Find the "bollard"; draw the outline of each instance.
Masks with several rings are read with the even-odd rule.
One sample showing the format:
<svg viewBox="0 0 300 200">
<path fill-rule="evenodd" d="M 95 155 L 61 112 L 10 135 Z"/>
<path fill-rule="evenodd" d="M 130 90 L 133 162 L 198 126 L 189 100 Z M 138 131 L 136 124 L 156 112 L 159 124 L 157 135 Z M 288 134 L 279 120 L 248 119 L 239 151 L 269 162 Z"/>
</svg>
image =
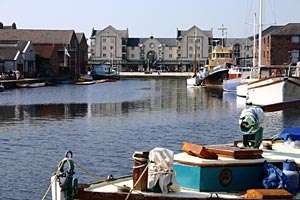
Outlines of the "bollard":
<svg viewBox="0 0 300 200">
<path fill-rule="evenodd" d="M 147 190 L 148 178 L 148 166 L 147 168 L 149 152 L 135 152 L 133 155 L 134 162 L 133 171 L 133 189 L 136 190 L 145 191 Z"/>
</svg>

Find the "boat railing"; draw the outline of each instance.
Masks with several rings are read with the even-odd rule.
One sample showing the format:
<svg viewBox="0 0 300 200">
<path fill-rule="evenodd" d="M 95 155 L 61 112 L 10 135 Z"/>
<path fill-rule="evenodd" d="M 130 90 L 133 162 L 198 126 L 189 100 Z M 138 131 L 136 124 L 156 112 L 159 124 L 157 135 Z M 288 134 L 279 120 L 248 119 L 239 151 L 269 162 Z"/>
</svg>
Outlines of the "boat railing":
<svg viewBox="0 0 300 200">
<path fill-rule="evenodd" d="M 210 73 L 215 73 L 213 72 L 219 71 L 225 69 L 229 69 L 229 68 L 226 63 L 222 64 L 221 64 L 215 67 L 210 70 Z"/>
</svg>

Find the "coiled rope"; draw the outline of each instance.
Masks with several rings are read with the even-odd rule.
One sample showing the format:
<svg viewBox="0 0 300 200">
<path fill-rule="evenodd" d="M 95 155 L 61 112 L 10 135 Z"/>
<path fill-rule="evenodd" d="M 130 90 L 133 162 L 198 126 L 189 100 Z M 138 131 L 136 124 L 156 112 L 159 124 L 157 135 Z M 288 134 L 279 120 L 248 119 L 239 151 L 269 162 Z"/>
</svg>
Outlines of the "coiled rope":
<svg viewBox="0 0 300 200">
<path fill-rule="evenodd" d="M 93 178 L 97 181 L 106 183 L 114 186 L 118 188 L 128 189 L 128 188 L 124 186 L 120 186 L 112 183 L 111 181 L 103 179 L 91 173 L 83 167 L 77 162 L 73 159 L 72 160 L 76 166 L 84 172 L 84 173 Z M 145 173 L 146 172 L 148 167 L 148 163 L 145 163 L 145 164 L 137 166 L 134 166 L 134 168 L 140 168 L 146 166 L 141 175 L 136 182 L 133 187 L 133 188 L 129 190 L 129 191 L 125 199 L 126 200 L 128 200 L 129 197 L 133 191 L 138 193 L 142 195 L 141 191 L 132 189 L 134 188 L 136 187 L 136 186 L 140 181 L 142 177 Z M 61 162 L 60 165 L 55 173 L 55 176 L 48 187 L 48 188 L 42 199 L 43 200 L 46 198 L 51 189 L 51 187 L 56 180 L 63 166 L 63 162 Z M 141 161 L 146 161 L 147 159 L 132 157 L 135 159 Z M 65 161 L 68 158 L 64 158 Z"/>
</svg>

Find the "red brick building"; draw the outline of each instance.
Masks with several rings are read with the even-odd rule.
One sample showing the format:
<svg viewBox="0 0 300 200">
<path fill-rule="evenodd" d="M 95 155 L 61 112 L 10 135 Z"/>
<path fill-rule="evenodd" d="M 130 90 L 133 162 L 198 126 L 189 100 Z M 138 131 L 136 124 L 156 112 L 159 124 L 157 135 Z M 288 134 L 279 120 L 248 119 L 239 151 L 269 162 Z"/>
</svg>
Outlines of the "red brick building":
<svg viewBox="0 0 300 200">
<path fill-rule="evenodd" d="M 284 26 L 271 26 L 263 31 L 262 36 L 262 65 L 276 65 L 291 64 L 289 63 L 295 64 L 299 61 L 300 43 L 300 23 L 290 23 Z M 257 49 L 256 58 L 258 58 L 258 40 L 257 43 Z"/>
<path fill-rule="evenodd" d="M 37 57 L 36 60 L 37 76 L 62 76 L 73 77 L 79 76 L 80 73 L 84 72 L 87 62 L 88 50 L 88 46 L 85 37 L 83 33 L 75 34 L 74 30 L 46 30 L 24 29 L 0 29 L 0 40 L 19 40 L 32 41 L 33 47 L 35 49 Z"/>
</svg>

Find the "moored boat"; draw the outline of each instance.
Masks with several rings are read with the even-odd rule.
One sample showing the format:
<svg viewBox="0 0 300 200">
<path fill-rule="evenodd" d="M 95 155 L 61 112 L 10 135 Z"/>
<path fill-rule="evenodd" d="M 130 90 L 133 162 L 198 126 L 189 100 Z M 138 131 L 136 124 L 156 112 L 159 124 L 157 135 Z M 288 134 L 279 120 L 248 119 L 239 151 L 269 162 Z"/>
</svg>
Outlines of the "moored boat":
<svg viewBox="0 0 300 200">
<path fill-rule="evenodd" d="M 27 88 L 28 87 L 28 83 L 18 83 L 17 82 L 16 87 L 21 88 Z"/>
<path fill-rule="evenodd" d="M 5 85 L 4 87 L 1 83 L 0 88 L 0 92 L 6 91 L 5 90 Z"/>
<path fill-rule="evenodd" d="M 223 90 L 225 91 L 232 92 L 236 92 L 237 88 L 237 85 L 241 83 L 245 82 L 250 78 L 250 74 L 251 68 L 249 67 L 233 67 L 229 69 L 228 75 L 228 79 L 223 80 Z"/>
<path fill-rule="evenodd" d="M 93 64 L 92 71 L 91 70 L 91 75 L 93 79 L 93 80 L 110 79 L 115 80 L 119 80 L 120 78 L 120 76 L 114 68 L 109 64 L 103 63 L 105 64 Z"/>
<path fill-rule="evenodd" d="M 97 83 L 94 81 L 78 81 L 73 84 L 80 85 L 89 85 Z"/>
<path fill-rule="evenodd" d="M 46 83 L 44 82 L 40 82 L 38 83 L 28 83 L 27 87 L 29 88 L 33 88 L 42 87 L 46 86 Z"/>
<path fill-rule="evenodd" d="M 213 50 L 212 50 L 208 65 L 206 66 L 205 67 L 205 76 L 204 80 L 203 80 L 206 86 L 222 86 L 223 84 L 223 80 L 229 79 L 228 78 L 229 69 L 236 65 L 236 61 L 233 57 L 233 50 L 228 48 L 221 47 L 217 47 Z"/>
<path fill-rule="evenodd" d="M 254 105 L 264 105 L 277 103 L 294 100 L 300 99 L 300 66 L 271 66 L 269 67 L 260 67 L 259 69 L 258 80 L 248 83 L 247 95 L 248 101 Z"/>
<path fill-rule="evenodd" d="M 56 184 L 52 187 L 52 191 L 56 192 L 54 196 L 58 193 L 62 196 L 67 193 L 77 199 L 165 199 L 209 199 L 207 198 L 222 199 L 259 198 L 259 195 L 269 195 L 269 198 L 276 199 L 283 198 L 287 199 L 296 198 L 300 198 L 299 194 L 295 193 L 296 187 L 283 182 L 283 188 L 266 188 L 271 176 L 275 176 L 279 179 L 274 184 L 284 181 L 291 180 L 299 182 L 299 174 L 297 179 L 293 176 L 284 174 L 284 170 L 281 169 L 287 159 L 292 159 L 295 164 L 300 164 L 300 150 L 288 145 L 289 137 L 295 138 L 295 134 L 289 131 L 287 136 L 280 136 L 281 140 L 263 140 L 262 135 L 264 127 L 264 120 L 263 111 L 269 111 L 265 107 L 261 108 L 253 106 L 244 110 L 240 116 L 239 123 L 243 137 L 243 141 L 237 141 L 231 144 L 224 144 L 203 146 L 186 142 L 183 143 L 182 152 L 174 155 L 172 151 L 166 149 L 158 148 L 152 149 L 149 154 L 145 152 L 134 153 L 134 162 L 133 175 L 116 179 L 112 176 L 99 182 L 91 184 L 80 184 L 78 192 L 73 192 L 77 187 L 77 179 L 73 177 L 74 173 L 74 166 L 84 169 L 77 162 L 73 161 L 72 156 L 66 156 L 59 166 L 56 175 L 52 177 L 52 183 Z M 269 168 L 275 169 L 282 174 L 273 174 L 269 172 Z M 68 164 L 69 169 L 63 170 L 64 164 Z M 300 138 L 300 133 L 298 133 L 296 138 Z M 292 171 L 296 176 L 296 170 Z"/>
</svg>

